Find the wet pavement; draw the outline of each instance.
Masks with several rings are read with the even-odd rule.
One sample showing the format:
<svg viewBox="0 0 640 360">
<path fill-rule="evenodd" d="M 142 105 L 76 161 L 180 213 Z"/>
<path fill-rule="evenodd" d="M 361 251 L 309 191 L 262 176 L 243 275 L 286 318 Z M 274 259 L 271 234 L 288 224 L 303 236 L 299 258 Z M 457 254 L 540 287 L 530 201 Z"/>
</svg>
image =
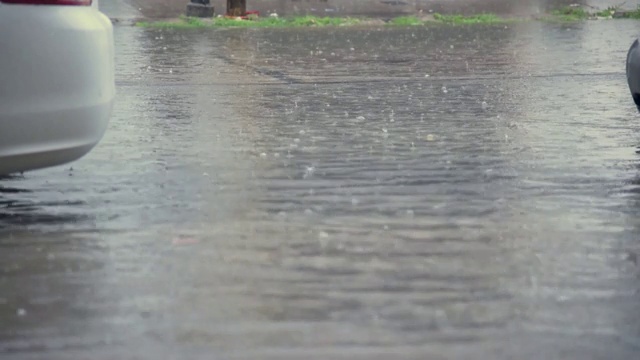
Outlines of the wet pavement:
<svg viewBox="0 0 640 360">
<path fill-rule="evenodd" d="M 567 25 L 535 23 L 488 27 L 462 27 L 169 31 L 116 26 L 118 99 L 107 135 L 91 154 L 72 164 L 5 179 L 0 182 L 0 358 L 7 359 L 634 359 L 640 355 L 640 154 L 640 118 L 627 90 L 623 71 L 625 53 L 637 29 L 637 22 L 620 20 Z"/>
</svg>

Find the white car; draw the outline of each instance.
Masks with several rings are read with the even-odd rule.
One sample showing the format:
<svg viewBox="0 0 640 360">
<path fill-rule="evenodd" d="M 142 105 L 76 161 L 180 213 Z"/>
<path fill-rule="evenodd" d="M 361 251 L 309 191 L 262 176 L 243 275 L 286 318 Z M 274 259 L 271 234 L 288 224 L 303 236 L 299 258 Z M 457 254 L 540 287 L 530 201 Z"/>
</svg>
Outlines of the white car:
<svg viewBox="0 0 640 360">
<path fill-rule="evenodd" d="M 98 10 L 98 0 L 0 0 L 0 175 L 32 170 L 71 162 L 87 154 L 102 138 L 110 118 L 115 94 L 113 32 L 111 21 Z"/>
</svg>

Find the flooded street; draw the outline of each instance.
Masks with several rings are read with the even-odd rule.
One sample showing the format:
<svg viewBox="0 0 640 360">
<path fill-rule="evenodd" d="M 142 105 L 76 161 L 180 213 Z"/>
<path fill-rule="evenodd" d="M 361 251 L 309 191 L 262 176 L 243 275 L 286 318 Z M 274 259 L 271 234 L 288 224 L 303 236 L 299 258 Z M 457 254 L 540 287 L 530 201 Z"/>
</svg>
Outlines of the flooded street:
<svg viewBox="0 0 640 360">
<path fill-rule="evenodd" d="M 624 59 L 638 28 L 637 22 L 622 20 L 570 24 L 532 23 L 474 27 L 458 26 L 170 31 L 115 26 L 118 99 L 105 139 L 86 157 L 72 164 L 0 180 L 0 358 L 7 359 L 634 359 L 640 357 L 640 174 L 640 118 L 626 86 Z"/>
</svg>

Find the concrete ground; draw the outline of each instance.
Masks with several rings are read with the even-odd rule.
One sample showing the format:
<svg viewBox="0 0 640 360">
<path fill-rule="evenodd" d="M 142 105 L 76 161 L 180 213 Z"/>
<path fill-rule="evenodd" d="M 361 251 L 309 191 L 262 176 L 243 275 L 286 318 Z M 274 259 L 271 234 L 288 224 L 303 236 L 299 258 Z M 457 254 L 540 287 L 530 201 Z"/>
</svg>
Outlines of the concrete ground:
<svg viewBox="0 0 640 360">
<path fill-rule="evenodd" d="M 382 16 L 419 13 L 417 12 L 467 13 L 492 12 L 501 14 L 534 15 L 547 9 L 577 3 L 601 9 L 622 4 L 620 0 L 523 0 L 517 1 L 505 0 L 359 0 L 248 0 L 248 9 L 257 10 L 264 14 L 274 12 L 282 15 L 297 14 L 336 15 L 359 15 Z M 184 13 L 188 0 L 108 0 L 109 3 L 125 1 L 139 12 L 139 16 L 150 18 L 168 18 L 175 17 Z M 218 13 L 223 13 L 226 6 L 226 0 L 210 0 Z M 640 0 L 630 0 L 623 3 L 623 8 L 632 9 L 640 5 Z M 103 0 L 103 6 L 110 6 L 106 0 Z"/>
</svg>

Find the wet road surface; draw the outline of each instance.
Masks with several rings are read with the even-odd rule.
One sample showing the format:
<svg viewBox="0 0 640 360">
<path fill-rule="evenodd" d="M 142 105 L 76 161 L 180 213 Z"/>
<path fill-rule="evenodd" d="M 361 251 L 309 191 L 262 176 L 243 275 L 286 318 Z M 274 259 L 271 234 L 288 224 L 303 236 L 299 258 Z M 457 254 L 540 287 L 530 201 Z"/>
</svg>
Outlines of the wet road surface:
<svg viewBox="0 0 640 360">
<path fill-rule="evenodd" d="M 639 117 L 626 88 L 623 70 L 625 53 L 638 26 L 634 21 L 613 21 L 565 25 L 536 23 L 489 27 L 183 31 L 179 32 L 116 27 L 118 102 L 106 137 L 93 152 L 76 163 L 1 180 L 0 198 L 0 354 L 3 359 L 630 359 L 640 355 L 640 217 Z"/>
</svg>

